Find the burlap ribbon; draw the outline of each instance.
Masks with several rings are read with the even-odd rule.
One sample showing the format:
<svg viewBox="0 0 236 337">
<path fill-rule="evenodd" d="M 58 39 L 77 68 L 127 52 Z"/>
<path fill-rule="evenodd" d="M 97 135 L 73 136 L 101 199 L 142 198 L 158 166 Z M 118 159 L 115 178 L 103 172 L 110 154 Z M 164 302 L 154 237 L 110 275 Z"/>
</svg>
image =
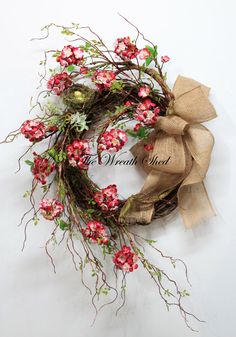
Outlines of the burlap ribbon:
<svg viewBox="0 0 236 337">
<path fill-rule="evenodd" d="M 137 157 L 142 167 L 147 173 L 147 177 L 139 194 L 133 195 L 127 200 L 120 213 L 120 222 L 128 224 L 140 223 L 141 224 L 149 224 L 153 218 L 155 202 L 164 198 L 174 189 L 178 187 L 177 193 L 179 210 L 185 224 L 188 228 L 215 214 L 210 202 L 205 188 L 203 182 L 209 166 L 211 153 L 214 143 L 214 139 L 209 130 L 199 123 L 208 121 L 216 117 L 216 112 L 208 97 L 210 89 L 196 81 L 185 77 L 179 76 L 176 81 L 173 90 L 175 99 L 169 106 L 167 116 L 158 118 L 155 128 L 147 140 L 143 140 L 136 144 L 131 150 L 132 154 Z M 148 152 L 143 148 L 146 143 L 154 145 L 153 151 Z"/>
</svg>

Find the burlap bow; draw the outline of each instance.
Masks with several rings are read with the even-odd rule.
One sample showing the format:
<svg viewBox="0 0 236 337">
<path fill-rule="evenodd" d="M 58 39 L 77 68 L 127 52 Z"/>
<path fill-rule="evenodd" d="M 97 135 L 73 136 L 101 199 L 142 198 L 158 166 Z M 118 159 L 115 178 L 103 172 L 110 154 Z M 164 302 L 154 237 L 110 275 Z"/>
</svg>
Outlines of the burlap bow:
<svg viewBox="0 0 236 337">
<path fill-rule="evenodd" d="M 139 223 L 144 224 L 149 224 L 153 217 L 155 202 L 162 199 L 175 188 L 178 187 L 177 193 L 179 210 L 183 218 L 185 224 L 188 228 L 209 217 L 215 214 L 210 202 L 205 188 L 203 182 L 209 166 L 211 152 L 214 144 L 214 140 L 213 136 L 207 128 L 200 124 L 216 117 L 216 112 L 213 106 L 208 99 L 210 89 L 194 80 L 185 77 L 179 76 L 176 81 L 173 90 L 175 99 L 170 105 L 168 109 L 168 115 L 164 117 L 159 117 L 155 126 L 155 131 L 149 136 L 148 140 L 139 141 L 131 150 L 132 154 L 137 157 L 142 167 L 147 173 L 147 177 L 140 193 L 133 195 L 127 200 L 120 213 L 120 221 L 129 224 Z M 147 154 L 144 148 L 144 143 L 153 144 L 154 148 Z"/>
</svg>

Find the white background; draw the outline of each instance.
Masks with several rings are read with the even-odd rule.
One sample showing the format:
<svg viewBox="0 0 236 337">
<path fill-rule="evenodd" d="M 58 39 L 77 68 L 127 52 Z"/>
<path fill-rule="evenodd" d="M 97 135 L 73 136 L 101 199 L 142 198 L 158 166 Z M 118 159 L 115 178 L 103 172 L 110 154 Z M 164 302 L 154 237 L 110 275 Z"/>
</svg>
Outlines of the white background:
<svg viewBox="0 0 236 337">
<path fill-rule="evenodd" d="M 236 52 L 235 43 L 235 2 L 231 0 L 210 0 L 122 1 L 36 1 L 14 1 L 2 2 L 0 18 L 1 45 L 0 60 L 0 111 L 1 115 L 0 132 L 1 139 L 11 130 L 16 129 L 28 116 L 29 98 L 35 91 L 38 67 L 44 47 L 51 47 L 48 42 L 29 42 L 30 38 L 39 35 L 41 27 L 50 22 L 65 24 L 76 22 L 91 26 L 111 44 L 116 38 L 135 33 L 115 12 L 120 12 L 136 24 L 148 38 L 157 43 L 161 54 L 168 54 L 172 60 L 167 66 L 170 86 L 174 83 L 176 76 L 180 74 L 196 79 L 212 87 L 211 97 L 219 116 L 216 120 L 209 122 L 208 126 L 215 135 L 216 142 L 206 182 L 207 188 L 218 216 L 192 230 L 185 229 L 179 216 L 168 222 L 157 221 L 142 231 L 148 237 L 158 240 L 159 247 L 165 252 L 182 258 L 188 264 L 192 285 L 191 296 L 186 302 L 187 307 L 207 323 L 193 325 L 199 330 L 198 337 L 235 337 L 236 272 L 235 167 L 235 80 L 236 76 L 235 69 Z M 21 197 L 30 184 L 30 175 L 26 167 L 16 176 L 17 159 L 26 147 L 27 141 L 20 139 L 12 145 L 1 145 L 0 203 L 1 207 L 0 227 L 0 337 L 89 337 L 93 336 L 128 337 L 177 337 L 188 337 L 196 335 L 186 328 L 177 311 L 172 310 L 169 314 L 159 298 L 154 286 L 144 271 L 140 269 L 128 277 L 129 282 L 127 304 L 117 318 L 114 313 L 116 307 L 110 307 L 101 312 L 94 327 L 90 328 L 93 312 L 88 292 L 81 286 L 79 273 L 74 270 L 69 255 L 61 248 L 55 250 L 54 254 L 58 273 L 54 274 L 42 247 L 50 232 L 50 226 L 43 222 L 37 227 L 31 226 L 25 252 L 21 252 L 24 229 L 17 227 L 21 214 L 27 209 L 27 202 Z M 131 178 L 130 173 L 121 168 L 108 177 L 109 182 L 117 182 L 124 195 L 135 188 L 131 183 L 125 189 L 125 185 Z M 56 31 L 50 43 L 57 48 Z M 181 273 L 178 277 L 180 284 L 185 280 Z"/>
</svg>

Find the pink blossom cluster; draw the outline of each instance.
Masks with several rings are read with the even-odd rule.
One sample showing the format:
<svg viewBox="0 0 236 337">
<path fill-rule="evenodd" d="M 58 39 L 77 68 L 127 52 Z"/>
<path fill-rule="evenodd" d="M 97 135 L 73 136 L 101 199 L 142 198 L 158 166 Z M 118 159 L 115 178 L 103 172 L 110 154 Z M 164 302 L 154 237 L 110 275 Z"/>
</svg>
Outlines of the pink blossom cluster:
<svg viewBox="0 0 236 337">
<path fill-rule="evenodd" d="M 68 154 L 69 162 L 72 166 L 77 167 L 81 169 L 88 169 L 88 165 L 86 162 L 86 160 L 90 152 L 89 142 L 86 140 L 75 140 L 70 144 L 68 145 L 66 149 Z"/>
<path fill-rule="evenodd" d="M 159 114 L 160 108 L 155 106 L 157 105 L 154 103 L 149 99 L 145 99 L 144 101 L 139 103 L 134 114 L 134 117 L 139 121 L 148 126 L 153 125 L 156 123 Z"/>
<path fill-rule="evenodd" d="M 108 131 L 104 132 L 98 140 L 98 149 L 101 151 L 107 150 L 112 151 L 118 152 L 124 145 L 128 140 L 128 138 L 125 132 L 119 129 L 117 129 L 113 128 Z"/>
<path fill-rule="evenodd" d="M 102 223 L 97 221 L 91 221 L 87 223 L 87 227 L 83 229 L 82 230 L 83 235 L 89 239 L 92 243 L 97 243 L 100 245 L 107 244 L 108 242 L 108 235 L 106 232 L 106 230 Z"/>
<path fill-rule="evenodd" d="M 100 91 L 108 89 L 111 87 L 112 83 L 116 78 L 116 74 L 112 71 L 106 70 L 97 70 L 92 77 L 92 81 L 96 84 L 97 87 Z"/>
<path fill-rule="evenodd" d="M 138 53 L 138 49 L 135 44 L 131 42 L 130 37 L 126 37 L 122 38 L 118 38 L 116 41 L 115 46 L 115 53 L 125 60 L 133 59 L 133 58 L 137 57 Z"/>
<path fill-rule="evenodd" d="M 42 157 L 39 155 L 35 153 L 34 154 L 34 163 L 32 167 L 32 172 L 36 180 L 41 182 L 44 186 L 46 183 L 46 177 L 47 177 L 53 172 L 55 168 L 55 164 L 54 163 L 50 163 L 49 159 Z"/>
<path fill-rule="evenodd" d="M 21 132 L 25 137 L 25 138 L 30 139 L 28 140 L 32 142 L 41 141 L 45 136 L 46 132 L 46 128 L 44 124 L 40 122 L 32 120 L 26 120 L 22 125 L 20 130 Z"/>
<path fill-rule="evenodd" d="M 57 62 L 61 62 L 60 63 L 61 66 L 76 65 L 80 64 L 83 60 L 84 56 L 84 51 L 81 49 L 77 47 L 74 47 L 70 45 L 66 46 L 65 45 L 60 54 L 57 58 Z"/>
<path fill-rule="evenodd" d="M 59 96 L 63 91 L 70 87 L 73 83 L 71 78 L 66 72 L 62 72 L 54 75 L 50 78 L 47 84 L 48 89 L 52 91 L 54 93 Z"/>
<path fill-rule="evenodd" d="M 116 209 L 119 204 L 119 201 L 117 193 L 117 187 L 115 184 L 111 184 L 113 185 L 110 185 L 100 191 L 95 193 L 94 196 L 94 200 L 101 209 L 106 211 L 108 210 L 112 210 Z"/>
<path fill-rule="evenodd" d="M 124 271 L 125 272 L 132 272 L 136 269 L 138 268 L 137 259 L 138 259 L 136 254 L 131 251 L 131 248 L 125 245 L 123 245 L 122 249 L 115 253 L 113 260 L 114 263 L 117 269 L 120 269 Z"/>
<path fill-rule="evenodd" d="M 130 60 L 136 58 L 137 56 L 141 59 L 139 60 L 146 60 L 150 55 L 150 53 L 147 48 L 142 48 L 144 49 L 139 50 L 135 44 L 131 42 L 130 37 L 125 37 L 123 38 L 118 38 L 115 43 L 115 50 L 114 48 L 115 53 L 123 59 L 126 60 Z"/>
<path fill-rule="evenodd" d="M 45 219 L 49 220 L 53 220 L 59 217 L 60 217 L 64 210 L 64 205 L 57 200 L 55 199 L 43 199 L 40 201 L 39 208 L 41 212 L 41 213 Z"/>
</svg>

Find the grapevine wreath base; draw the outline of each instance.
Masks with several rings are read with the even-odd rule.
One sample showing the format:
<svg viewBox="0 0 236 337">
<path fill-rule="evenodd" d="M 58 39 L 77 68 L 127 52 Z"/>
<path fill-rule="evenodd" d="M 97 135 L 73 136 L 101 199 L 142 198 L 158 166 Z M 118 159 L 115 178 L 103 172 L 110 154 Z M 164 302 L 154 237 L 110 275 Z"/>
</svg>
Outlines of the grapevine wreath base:
<svg viewBox="0 0 236 337">
<path fill-rule="evenodd" d="M 172 92 L 167 85 L 164 66 L 169 60 L 168 56 L 158 57 L 157 46 L 145 38 L 143 34 L 132 24 L 137 34 L 133 41 L 128 37 L 117 39 L 114 48 L 107 47 L 101 38 L 88 27 L 82 27 L 76 24 L 68 27 L 51 24 L 43 28 L 47 35 L 39 40 L 49 37 L 51 28 L 58 28 L 67 41 L 62 49 L 46 51 L 44 60 L 40 62 L 43 69 L 40 80 L 40 88 L 46 81 L 47 89 L 40 90 L 30 111 L 36 110 L 36 117 L 25 121 L 19 129 L 9 134 L 4 142 L 11 142 L 21 133 L 31 143 L 26 152 L 19 158 L 19 170 L 23 156 L 30 154 L 33 159 L 24 161 L 29 165 L 33 176 L 32 185 L 24 196 L 29 198 L 31 207 L 22 217 L 21 222 L 25 227 L 24 249 L 26 241 L 28 225 L 32 222 L 37 225 L 41 216 L 54 224 L 51 235 L 45 245 L 45 250 L 51 261 L 55 272 L 55 266 L 49 245 L 65 242 L 76 269 L 80 269 L 82 282 L 92 295 L 92 302 L 97 314 L 103 305 L 119 301 L 117 312 L 125 304 L 126 282 L 127 275 L 142 265 L 154 282 L 161 297 L 168 309 L 173 306 L 178 308 L 187 326 L 191 329 L 189 318 L 199 319 L 184 308 L 182 301 L 189 293 L 178 285 L 171 272 L 164 270 L 161 265 L 166 259 L 174 268 L 179 262 L 183 267 L 188 282 L 187 268 L 183 261 L 163 254 L 153 240 L 149 240 L 136 233 L 131 225 L 138 224 L 147 225 L 155 218 L 163 217 L 171 213 L 177 206 L 187 227 L 191 227 L 196 223 L 214 214 L 203 183 L 209 165 L 210 155 L 213 145 L 213 135 L 200 123 L 216 117 L 215 111 L 207 97 L 210 89 L 195 81 L 179 75 Z M 98 165 L 103 163 L 104 154 L 119 152 L 124 146 L 130 136 L 138 141 L 130 150 L 137 159 L 140 167 L 148 174 L 140 193 L 130 196 L 126 201 L 119 197 L 117 186 L 113 184 L 101 188 L 89 176 L 89 158 L 97 155 Z M 144 245 L 151 247 L 159 256 L 154 265 L 144 254 Z M 112 262 L 116 281 L 114 285 L 104 265 Z M 155 154 L 162 161 L 169 157 L 168 165 L 154 165 L 151 159 Z M 36 203 L 35 192 L 41 187 L 42 194 L 41 201 Z M 98 298 L 109 293 L 108 299 L 99 307 Z M 93 278 L 86 282 L 85 271 L 90 270 Z M 55 60 L 56 68 L 52 68 L 50 54 Z M 145 46 L 139 47 L 141 38 Z M 119 284 L 119 272 L 123 276 Z M 91 152 L 96 148 L 96 154 Z"/>
</svg>

